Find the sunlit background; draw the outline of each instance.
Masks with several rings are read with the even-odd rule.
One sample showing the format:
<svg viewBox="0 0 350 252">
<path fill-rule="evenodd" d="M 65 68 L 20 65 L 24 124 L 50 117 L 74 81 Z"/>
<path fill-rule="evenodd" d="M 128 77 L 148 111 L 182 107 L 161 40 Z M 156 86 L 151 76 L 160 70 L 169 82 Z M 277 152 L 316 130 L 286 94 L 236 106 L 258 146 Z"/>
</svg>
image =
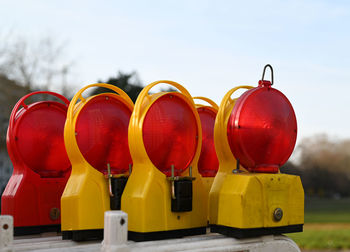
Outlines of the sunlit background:
<svg viewBox="0 0 350 252">
<path fill-rule="evenodd" d="M 16 82 L 19 86 L 33 89 L 47 89 L 63 93 L 68 97 L 87 84 L 127 75 L 131 84 L 146 85 L 158 79 L 174 80 L 185 86 L 193 96 L 207 96 L 219 104 L 227 91 L 235 86 L 245 84 L 256 85 L 261 76 L 264 65 L 268 63 L 274 67 L 274 87 L 283 92 L 290 100 L 295 110 L 298 122 L 298 146 L 288 166 L 301 174 L 307 196 L 341 201 L 342 205 L 335 209 L 344 219 L 324 221 L 328 216 L 306 220 L 312 222 L 348 223 L 348 234 L 350 238 L 350 183 L 350 82 L 350 1 L 344 1 L 203 1 L 82 1 L 53 0 L 49 1 L 29 0 L 1 0 L 0 5 L 0 73 L 2 77 Z M 334 176 L 328 181 L 335 170 L 348 180 L 340 182 Z M 344 183 L 341 189 L 326 189 L 327 185 Z M 309 210 L 317 213 L 318 198 Z M 333 246 L 334 242 L 327 248 L 341 248 L 348 245 Z M 6 81 L 0 83 L 0 91 L 5 89 Z M 6 129 L 8 119 L 4 119 L 2 128 Z M 2 108 L 4 114 L 13 108 Z M 9 163 L 3 162 L 4 167 Z"/>
</svg>

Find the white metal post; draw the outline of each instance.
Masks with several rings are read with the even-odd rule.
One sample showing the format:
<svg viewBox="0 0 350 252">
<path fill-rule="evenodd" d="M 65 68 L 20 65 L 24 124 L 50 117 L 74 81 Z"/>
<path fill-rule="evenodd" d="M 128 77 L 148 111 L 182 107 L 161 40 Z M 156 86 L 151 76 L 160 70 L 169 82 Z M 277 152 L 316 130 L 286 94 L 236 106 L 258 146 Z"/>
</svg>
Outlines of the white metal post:
<svg viewBox="0 0 350 252">
<path fill-rule="evenodd" d="M 125 212 L 121 211 L 106 211 L 104 217 L 104 239 L 102 243 L 102 247 L 101 251 L 106 252 L 124 252 L 130 251 L 127 245 L 128 223 L 128 216 Z"/>
<path fill-rule="evenodd" d="M 13 250 L 13 217 L 9 215 L 1 215 L 0 218 L 0 252 L 12 252 Z"/>
</svg>

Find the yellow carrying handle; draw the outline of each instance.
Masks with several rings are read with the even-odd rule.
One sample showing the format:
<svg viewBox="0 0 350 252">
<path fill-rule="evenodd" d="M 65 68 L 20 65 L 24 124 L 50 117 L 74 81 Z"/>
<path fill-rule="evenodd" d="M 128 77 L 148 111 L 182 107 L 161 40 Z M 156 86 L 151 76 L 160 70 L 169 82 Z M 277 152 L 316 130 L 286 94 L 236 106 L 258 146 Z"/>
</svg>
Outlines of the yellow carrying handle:
<svg viewBox="0 0 350 252">
<path fill-rule="evenodd" d="M 74 118 L 74 111 L 77 103 L 79 99 L 83 105 L 77 111 L 78 114 L 84 105 L 84 103 L 89 99 L 82 97 L 82 93 L 88 89 L 94 87 L 101 87 L 109 89 L 115 92 L 127 102 L 130 107 L 133 107 L 133 103 L 129 96 L 125 92 L 119 88 L 113 85 L 102 83 L 92 84 L 88 85 L 77 92 L 73 98 L 68 108 L 66 122 L 64 132 L 65 143 L 66 147 L 67 153 L 72 164 L 77 163 L 86 162 L 86 161 L 81 152 L 78 146 L 75 135 L 75 122 L 76 118 Z M 71 171 L 74 172 L 74 170 Z"/>
<path fill-rule="evenodd" d="M 176 82 L 168 80 L 158 80 L 160 81 L 156 81 L 148 85 L 143 89 L 139 95 L 135 105 L 134 110 L 136 111 L 137 115 L 141 109 L 141 108 L 143 101 L 146 97 L 150 97 L 149 92 L 153 87 L 159 84 L 168 84 L 173 86 L 178 89 L 181 93 L 188 97 L 191 104 L 195 105 L 193 101 L 192 97 L 190 94 L 183 86 Z M 137 117 L 135 118 L 139 118 L 141 117 Z"/>
<path fill-rule="evenodd" d="M 129 96 L 121 89 L 113 85 L 104 83 L 94 83 L 96 84 L 91 84 L 86 86 L 78 91 L 75 95 L 71 101 L 70 105 L 67 112 L 67 120 L 72 120 L 73 118 L 73 113 L 75 105 L 79 99 L 83 103 L 87 102 L 86 101 L 86 97 L 85 99 L 82 95 L 82 93 L 85 91 L 90 88 L 95 87 L 102 87 L 108 89 L 109 89 L 115 92 L 123 98 L 130 104 L 134 104 L 133 103 Z"/>
<path fill-rule="evenodd" d="M 218 111 L 219 110 L 219 106 L 213 101 L 210 99 L 206 97 L 198 96 L 192 98 L 195 100 L 195 99 L 197 100 L 201 100 L 206 102 L 211 105 L 214 109 Z M 199 105 L 201 104 L 197 104 L 195 105 Z"/>
<path fill-rule="evenodd" d="M 253 86 L 243 85 L 242 86 L 238 86 L 229 90 L 227 94 L 224 97 L 220 105 L 220 108 L 218 114 L 218 116 L 220 112 L 220 119 L 225 117 L 224 116 L 225 109 L 228 104 L 230 105 L 235 102 L 238 98 L 236 98 L 232 99 L 231 97 L 237 90 L 242 89 L 250 89 L 254 88 Z"/>
<path fill-rule="evenodd" d="M 242 89 L 250 89 L 255 88 L 252 86 L 245 85 L 243 86 L 238 86 L 228 91 L 222 100 L 217 115 L 214 128 L 214 139 L 215 147 L 217 154 L 219 160 L 220 166 L 219 170 L 223 171 L 223 167 L 227 167 L 222 163 L 228 162 L 230 163 L 235 162 L 235 158 L 234 158 L 230 149 L 227 137 L 227 124 L 229 117 L 228 110 L 231 111 L 235 103 L 238 98 L 231 99 L 231 97 L 237 90 Z"/>
</svg>

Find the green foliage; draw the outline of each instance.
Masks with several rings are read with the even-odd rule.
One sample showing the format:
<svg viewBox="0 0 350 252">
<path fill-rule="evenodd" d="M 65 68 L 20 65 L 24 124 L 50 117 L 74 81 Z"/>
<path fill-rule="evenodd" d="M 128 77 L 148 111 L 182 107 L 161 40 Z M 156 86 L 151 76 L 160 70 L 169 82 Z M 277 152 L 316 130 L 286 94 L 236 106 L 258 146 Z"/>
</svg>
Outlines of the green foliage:
<svg viewBox="0 0 350 252">
<path fill-rule="evenodd" d="M 304 232 L 300 233 L 288 234 L 288 236 L 294 240 L 298 245 L 299 247 L 307 249 L 350 249 L 350 228 L 343 228 L 345 229 L 329 230 L 304 230 Z"/>
<path fill-rule="evenodd" d="M 117 77 L 112 77 L 107 80 L 108 81 L 102 81 L 100 80 L 97 82 L 102 83 L 106 83 L 111 84 L 122 89 L 123 91 L 127 93 L 134 103 L 135 103 L 137 98 L 139 94 L 142 90 L 144 85 L 141 83 L 136 72 L 133 72 L 129 74 L 125 74 L 125 73 L 119 71 Z M 99 87 L 99 88 L 94 89 L 90 94 L 91 95 L 95 95 L 100 93 L 109 92 L 114 92 L 108 89 Z M 161 86 L 160 92 L 175 92 L 178 90 L 170 86 Z"/>
<path fill-rule="evenodd" d="M 329 212 L 325 211 L 309 212 L 305 214 L 305 223 L 350 223 L 350 213 L 349 211 L 345 211 L 337 210 L 339 211 L 335 211 Z"/>
<path fill-rule="evenodd" d="M 315 198 L 306 198 L 305 205 L 305 220 L 304 231 L 300 233 L 295 233 L 287 235 L 295 241 L 301 248 L 308 249 L 350 249 L 350 198 L 337 199 Z"/>
<path fill-rule="evenodd" d="M 128 94 L 131 99 L 135 102 L 139 94 L 142 90 L 143 89 L 142 85 L 138 79 L 137 76 L 136 72 L 133 72 L 129 74 L 124 74 L 126 73 L 119 72 L 117 77 L 112 77 L 110 78 L 106 81 L 99 81 L 97 82 L 111 84 L 122 89 L 122 90 Z M 109 92 L 113 92 L 110 90 L 105 88 L 99 87 L 91 91 L 91 95 L 95 95 L 100 93 Z"/>
</svg>

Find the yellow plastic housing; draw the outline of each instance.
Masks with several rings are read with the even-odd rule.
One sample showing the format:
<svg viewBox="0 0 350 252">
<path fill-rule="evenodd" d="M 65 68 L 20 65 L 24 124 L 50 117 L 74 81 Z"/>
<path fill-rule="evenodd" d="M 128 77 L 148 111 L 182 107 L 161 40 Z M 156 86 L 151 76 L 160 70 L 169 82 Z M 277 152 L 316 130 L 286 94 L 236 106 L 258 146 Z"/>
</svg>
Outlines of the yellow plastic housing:
<svg viewBox="0 0 350 252">
<path fill-rule="evenodd" d="M 104 223 L 104 212 L 110 209 L 110 200 L 108 186 L 108 182 L 104 175 L 89 164 L 82 155 L 78 146 L 75 135 L 75 125 L 80 112 L 87 102 L 97 96 L 106 96 L 115 98 L 126 105 L 132 112 L 133 108 L 133 102 L 125 92 L 112 85 L 100 83 L 89 85 L 81 89 L 73 98 L 69 106 L 67 114 L 67 118 L 64 130 L 64 137 L 66 149 L 72 166 L 71 174 L 61 198 L 61 227 L 62 231 L 69 231 L 88 230 L 103 229 Z M 105 93 L 85 98 L 81 95 L 85 90 L 94 87 L 104 87 L 117 93 Z"/>
<path fill-rule="evenodd" d="M 135 104 L 134 110 L 132 114 L 129 126 L 129 143 L 130 151 L 133 161 L 133 171 L 123 192 L 121 205 L 123 210 L 128 214 L 128 230 L 133 232 L 142 233 L 170 231 L 205 227 L 207 224 L 207 212 L 208 196 L 202 178 L 198 172 L 197 165 L 201 148 L 201 138 L 202 140 L 200 119 L 191 96 L 186 89 L 176 82 L 171 81 L 161 80 L 152 83 L 145 87 L 140 94 Z M 144 119 L 151 105 L 168 92 L 162 92 L 150 95 L 149 94 L 150 89 L 161 83 L 170 84 L 180 91 L 170 93 L 184 100 L 192 109 L 196 119 L 198 127 L 198 142 L 196 152 L 191 164 L 192 168 L 192 176 L 196 178 L 193 182 L 192 211 L 188 212 L 171 212 L 171 182 L 167 179 L 166 175 L 156 168 L 148 156 L 144 145 L 142 132 Z M 182 176 L 189 176 L 189 169 L 186 169 Z"/>
<path fill-rule="evenodd" d="M 303 224 L 304 220 L 304 193 L 300 178 L 296 176 L 284 174 L 263 174 L 244 173 L 240 174 L 228 174 L 222 184 L 218 201 L 218 206 L 217 222 L 212 224 L 243 229 L 263 228 L 287 226 L 294 225 Z M 279 208 L 283 210 L 283 216 L 280 221 L 276 221 L 274 217 L 274 211 Z"/>
<path fill-rule="evenodd" d="M 282 174 L 265 174 L 249 173 L 241 167 L 238 173 L 233 172 L 237 167 L 237 162 L 232 153 L 227 138 L 227 124 L 236 100 L 231 98 L 232 94 L 239 89 L 249 89 L 254 87 L 248 86 L 240 86 L 230 90 L 224 97 L 221 103 L 216 119 L 214 130 L 214 141 L 217 154 L 219 161 L 219 170 L 215 178 L 209 194 L 209 221 L 211 225 L 216 225 L 242 229 L 247 229 L 277 227 L 303 224 L 304 220 L 304 194 L 302 185 L 299 177 L 297 176 Z M 278 221 L 274 218 L 274 211 L 278 208 L 282 209 L 283 213 L 282 219 Z"/>
</svg>

